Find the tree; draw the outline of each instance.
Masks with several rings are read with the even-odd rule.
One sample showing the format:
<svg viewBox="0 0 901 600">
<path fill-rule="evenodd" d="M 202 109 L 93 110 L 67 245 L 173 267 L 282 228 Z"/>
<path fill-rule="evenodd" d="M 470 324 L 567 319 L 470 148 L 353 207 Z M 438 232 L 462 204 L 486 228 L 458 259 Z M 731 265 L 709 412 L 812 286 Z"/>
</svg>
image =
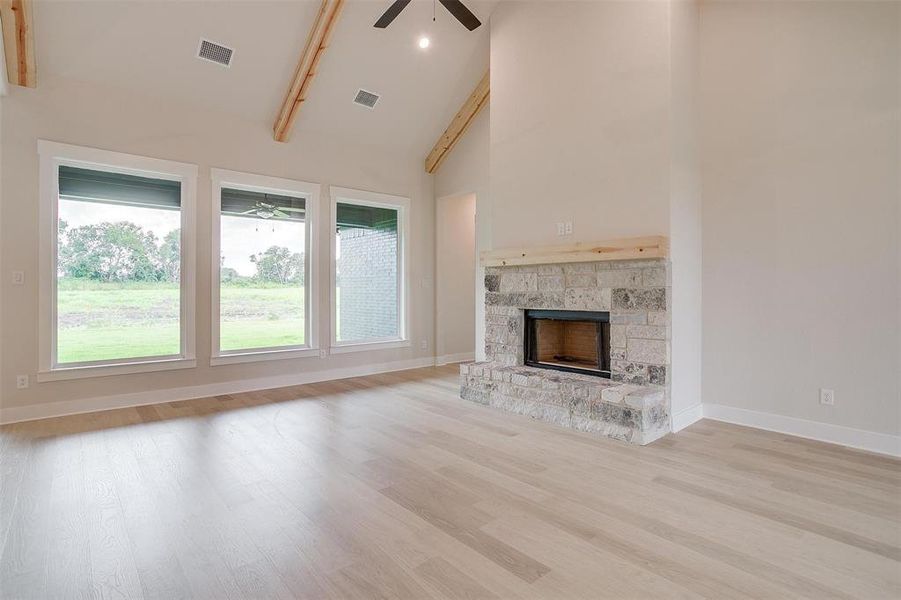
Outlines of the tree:
<svg viewBox="0 0 901 600">
<path fill-rule="evenodd" d="M 229 267 L 220 267 L 220 281 L 225 282 L 231 282 L 241 279 L 240 275 L 236 269 Z"/>
<path fill-rule="evenodd" d="M 170 282 L 178 282 L 180 278 L 181 255 L 180 248 L 180 229 L 174 229 L 166 234 L 159 249 L 159 257 L 162 274 L 163 279 Z"/>
<path fill-rule="evenodd" d="M 292 253 L 288 248 L 280 246 L 271 246 L 266 251 L 250 256 L 250 261 L 256 264 L 257 278 L 262 281 L 284 284 L 291 283 L 303 284 L 304 270 L 304 253 Z"/>
<path fill-rule="evenodd" d="M 59 267 L 68 276 L 95 279 L 105 281 L 120 281 L 131 280 L 154 281 L 159 280 L 161 275 L 159 252 L 156 237 L 152 232 L 145 232 L 143 228 L 133 223 L 123 222 L 86 225 L 68 230 L 66 234 L 66 242 L 60 250 L 59 257 Z"/>
</svg>

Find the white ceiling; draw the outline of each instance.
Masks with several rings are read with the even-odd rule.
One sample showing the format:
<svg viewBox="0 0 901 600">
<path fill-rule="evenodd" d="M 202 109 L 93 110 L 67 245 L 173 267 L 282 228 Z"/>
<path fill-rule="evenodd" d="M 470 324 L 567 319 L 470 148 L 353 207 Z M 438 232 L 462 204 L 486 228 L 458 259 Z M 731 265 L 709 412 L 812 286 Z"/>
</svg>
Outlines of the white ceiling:
<svg viewBox="0 0 901 600">
<path fill-rule="evenodd" d="M 271 128 L 301 53 L 320 2 L 316 0 L 288 1 L 190 1 L 186 2 L 69 0 L 35 2 L 36 47 L 39 80 L 60 77 L 99 83 L 219 109 Z M 465 4 L 482 20 L 483 26 L 470 33 L 439 4 L 432 23 L 432 1 L 414 0 L 386 30 L 371 26 L 392 1 L 348 0 L 294 128 L 293 140 L 308 130 L 426 154 L 488 66 L 488 17 L 496 2 L 469 0 Z M 230 69 L 194 58 L 201 36 L 236 49 Z M 351 103 L 357 89 L 361 87 L 383 96 L 374 111 Z M 425 34 L 431 38 L 432 46 L 424 52 L 417 47 L 418 37 Z"/>
</svg>

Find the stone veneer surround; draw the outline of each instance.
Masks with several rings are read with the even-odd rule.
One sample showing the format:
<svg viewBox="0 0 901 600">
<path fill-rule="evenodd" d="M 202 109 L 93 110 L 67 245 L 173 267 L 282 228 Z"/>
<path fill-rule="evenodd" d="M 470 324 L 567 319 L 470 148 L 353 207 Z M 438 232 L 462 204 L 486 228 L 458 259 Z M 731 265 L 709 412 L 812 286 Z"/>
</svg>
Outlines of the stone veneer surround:
<svg viewBox="0 0 901 600">
<path fill-rule="evenodd" d="M 670 334 L 670 268 L 666 259 L 492 267 L 486 268 L 486 362 L 461 367 L 461 397 L 573 428 L 639 443 L 647 443 L 669 432 Z M 524 309 L 541 309 L 605 311 L 610 312 L 611 358 L 611 380 L 597 377 L 523 366 Z"/>
</svg>

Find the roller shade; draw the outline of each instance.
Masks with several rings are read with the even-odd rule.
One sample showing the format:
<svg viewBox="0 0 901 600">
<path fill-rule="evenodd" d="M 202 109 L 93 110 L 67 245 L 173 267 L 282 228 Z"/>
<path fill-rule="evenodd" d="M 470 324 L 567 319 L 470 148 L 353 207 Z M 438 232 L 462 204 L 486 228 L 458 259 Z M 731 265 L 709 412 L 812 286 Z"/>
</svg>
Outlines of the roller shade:
<svg viewBox="0 0 901 600">
<path fill-rule="evenodd" d="M 220 203 L 220 210 L 223 215 L 253 218 L 261 218 L 285 221 L 303 221 L 305 217 L 305 198 L 254 191 L 242 190 L 222 187 L 221 192 Z"/>
<path fill-rule="evenodd" d="M 59 195 L 61 199 L 179 210 L 181 199 L 181 184 L 177 181 L 101 171 L 62 165 L 59 168 Z"/>
<path fill-rule="evenodd" d="M 397 229 L 398 215 L 398 209 L 365 206 L 338 202 L 336 207 L 337 225 L 339 229 L 345 228 L 386 229 Z"/>
</svg>

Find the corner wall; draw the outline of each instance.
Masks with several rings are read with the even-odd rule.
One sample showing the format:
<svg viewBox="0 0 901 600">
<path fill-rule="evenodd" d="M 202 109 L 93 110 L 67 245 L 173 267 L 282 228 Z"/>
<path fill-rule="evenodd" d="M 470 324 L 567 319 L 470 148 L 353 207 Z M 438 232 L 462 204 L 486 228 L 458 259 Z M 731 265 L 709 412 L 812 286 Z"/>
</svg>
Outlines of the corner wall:
<svg viewBox="0 0 901 600">
<path fill-rule="evenodd" d="M 436 199 L 436 279 L 435 283 L 436 297 L 436 364 L 474 360 L 477 309 L 475 305 L 477 260 L 475 232 L 476 194 L 466 194 L 461 196 L 449 196 Z"/>
<path fill-rule="evenodd" d="M 489 195 L 489 132 L 491 108 L 490 104 L 481 110 L 462 137 L 434 175 L 434 198 L 444 198 L 472 193 L 476 195 L 475 310 L 475 360 L 485 360 L 485 307 L 484 269 L 479 262 L 480 251 L 491 248 L 491 205 Z"/>
<path fill-rule="evenodd" d="M 672 284 L 672 358 L 671 407 L 674 432 L 701 418 L 702 398 L 702 280 L 701 179 L 697 143 L 698 116 L 697 112 L 699 21 L 699 4 L 694 0 L 674 0 L 670 5 L 671 120 L 672 130 L 670 150 L 670 241 Z"/>
</svg>

